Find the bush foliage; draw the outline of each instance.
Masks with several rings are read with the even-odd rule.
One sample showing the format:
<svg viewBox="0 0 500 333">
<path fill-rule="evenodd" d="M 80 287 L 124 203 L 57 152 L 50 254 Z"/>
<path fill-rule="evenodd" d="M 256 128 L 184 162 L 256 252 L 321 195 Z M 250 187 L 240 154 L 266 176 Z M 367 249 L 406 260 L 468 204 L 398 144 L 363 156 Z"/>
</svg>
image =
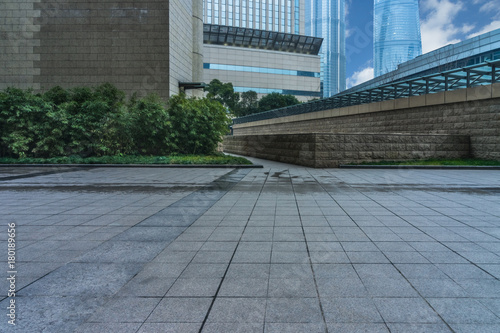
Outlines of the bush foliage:
<svg viewBox="0 0 500 333">
<path fill-rule="evenodd" d="M 166 105 L 157 95 L 149 95 L 143 98 L 133 97 L 127 100 L 125 94 L 109 83 L 94 87 L 79 87 L 67 90 L 60 87 L 55 87 L 43 94 L 35 94 L 30 90 L 8 88 L 0 93 L 0 156 L 19 158 L 31 157 L 78 156 L 84 157 L 134 154 L 151 155 L 190 154 L 206 154 L 214 152 L 223 135 L 227 134 L 229 121 L 224 108 L 219 102 L 208 99 L 187 98 L 183 95 L 172 97 Z"/>
</svg>

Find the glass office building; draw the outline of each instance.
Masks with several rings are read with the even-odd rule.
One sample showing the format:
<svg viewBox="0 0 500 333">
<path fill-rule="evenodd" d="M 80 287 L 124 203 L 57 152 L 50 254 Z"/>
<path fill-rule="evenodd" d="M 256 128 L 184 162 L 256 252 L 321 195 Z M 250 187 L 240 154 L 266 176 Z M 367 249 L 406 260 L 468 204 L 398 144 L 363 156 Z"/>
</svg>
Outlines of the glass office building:
<svg viewBox="0 0 500 333">
<path fill-rule="evenodd" d="M 303 8 L 304 0 L 204 0 L 204 15 L 203 19 L 204 23 L 208 24 L 246 28 L 263 30 L 295 34 L 303 34 L 303 14 L 301 14 L 301 8 Z"/>
<path fill-rule="evenodd" d="M 320 58 L 318 54 L 321 47 L 322 39 L 308 36 L 291 34 L 246 28 L 204 24 L 203 42 L 204 66 L 204 81 L 209 82 L 214 79 L 218 79 L 223 82 L 231 82 L 236 92 L 256 91 L 259 98 L 273 92 L 293 95 L 301 101 L 307 101 L 311 99 L 320 97 Z"/>
<path fill-rule="evenodd" d="M 374 5 L 374 75 L 378 76 L 395 70 L 399 64 L 406 62 L 422 54 L 419 11 L 419 5 L 418 0 L 375 0 Z"/>
<path fill-rule="evenodd" d="M 324 39 L 320 53 L 321 59 L 321 70 L 322 96 L 326 98 L 345 90 L 346 86 L 346 80 L 345 37 L 345 0 L 307 0 L 305 4 L 305 34 L 312 36 L 319 37 Z"/>
<path fill-rule="evenodd" d="M 204 41 L 204 81 L 209 82 L 213 79 L 218 79 L 223 82 L 231 82 L 236 92 L 256 91 L 260 97 L 273 92 L 295 95 L 301 102 L 321 97 L 320 66 L 320 58 L 318 54 L 323 39 L 305 35 L 305 18 L 304 13 L 305 3 L 311 0 L 203 0 Z"/>
</svg>

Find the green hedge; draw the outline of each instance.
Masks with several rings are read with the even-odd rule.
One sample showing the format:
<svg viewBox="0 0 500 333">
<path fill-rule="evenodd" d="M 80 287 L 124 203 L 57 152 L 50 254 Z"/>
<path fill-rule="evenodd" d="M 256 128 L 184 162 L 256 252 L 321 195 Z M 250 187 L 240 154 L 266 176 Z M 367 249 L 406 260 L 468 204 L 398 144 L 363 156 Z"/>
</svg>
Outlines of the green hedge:
<svg viewBox="0 0 500 333">
<path fill-rule="evenodd" d="M 195 165 L 204 164 L 232 164 L 236 165 L 253 164 L 245 158 L 227 155 L 219 153 L 207 155 L 183 155 L 155 156 L 133 155 L 110 156 L 92 157 L 67 156 L 63 157 L 43 158 L 18 158 L 0 157 L 0 164 L 191 164 Z"/>
<path fill-rule="evenodd" d="M 157 95 L 149 95 L 141 99 L 134 97 L 127 101 L 124 93 L 109 83 L 94 87 L 79 87 L 67 90 L 57 86 L 43 94 L 35 94 L 30 90 L 8 88 L 0 93 L 0 157 L 39 157 L 48 158 L 58 156 L 107 156 L 132 154 L 149 155 L 189 154 L 208 154 L 215 151 L 218 143 L 227 132 L 230 121 L 223 106 L 218 102 L 207 99 L 186 98 L 184 95 L 171 97 L 166 105 Z"/>
</svg>

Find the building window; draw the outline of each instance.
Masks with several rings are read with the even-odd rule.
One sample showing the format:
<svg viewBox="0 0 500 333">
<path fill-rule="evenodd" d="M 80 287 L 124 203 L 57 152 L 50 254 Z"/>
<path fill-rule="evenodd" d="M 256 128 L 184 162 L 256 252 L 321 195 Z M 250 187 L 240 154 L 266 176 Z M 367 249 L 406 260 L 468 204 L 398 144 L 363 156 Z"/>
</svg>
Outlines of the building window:
<svg viewBox="0 0 500 333">
<path fill-rule="evenodd" d="M 265 30 L 266 28 L 266 0 L 262 0 L 262 27 L 261 29 Z"/>
<path fill-rule="evenodd" d="M 255 28 L 257 29 L 261 29 L 260 22 L 260 2 L 261 1 L 257 0 L 255 4 Z"/>
<path fill-rule="evenodd" d="M 268 24 L 268 30 L 272 31 L 273 29 L 273 7 L 272 2 L 271 0 L 267 0 L 269 1 L 268 6 L 268 19 L 269 17 Z"/>
<path fill-rule="evenodd" d="M 247 26 L 247 2 L 246 0 L 242 0 L 242 5 L 241 12 L 242 16 L 241 17 L 242 23 L 242 27 L 246 28 Z"/>
<path fill-rule="evenodd" d="M 237 87 L 237 86 L 233 88 L 235 92 L 240 92 L 255 91 L 256 93 L 263 94 L 277 93 L 282 94 L 299 96 L 320 97 L 321 97 L 321 93 L 319 92 L 309 91 L 297 90 L 275 89 L 264 88 L 250 87 Z"/>
<path fill-rule="evenodd" d="M 223 70 L 231 71 L 248 72 L 266 74 L 289 75 L 294 76 L 309 77 L 320 78 L 320 72 L 299 71 L 293 70 L 279 69 L 263 67 L 241 66 L 220 64 L 204 63 L 204 69 Z"/>
<path fill-rule="evenodd" d="M 299 10 L 300 8 L 300 4 L 299 0 L 295 0 L 295 10 L 294 14 L 295 18 L 295 34 L 299 34 L 300 32 L 300 14 Z"/>
</svg>

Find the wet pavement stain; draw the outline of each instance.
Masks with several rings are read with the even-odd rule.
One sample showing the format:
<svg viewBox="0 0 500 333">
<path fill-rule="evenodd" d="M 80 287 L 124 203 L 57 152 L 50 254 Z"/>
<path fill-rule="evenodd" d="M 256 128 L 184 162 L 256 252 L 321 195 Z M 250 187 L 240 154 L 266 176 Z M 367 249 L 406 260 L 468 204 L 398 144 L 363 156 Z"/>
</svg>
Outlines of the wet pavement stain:
<svg viewBox="0 0 500 333">
<path fill-rule="evenodd" d="M 114 192 L 123 193 L 153 193 L 157 194 L 166 193 L 179 192 L 194 191 L 202 189 L 204 186 L 200 185 L 186 186 L 170 186 L 130 185 L 116 185 L 118 184 L 108 185 L 49 185 L 44 186 L 42 185 L 18 184 L 20 185 L 14 185 L 0 186 L 0 191 L 30 192 L 33 191 L 65 192 L 84 193 L 110 193 Z"/>
<path fill-rule="evenodd" d="M 0 181 L 7 181 L 27 178 L 31 178 L 48 175 L 52 175 L 62 173 L 74 172 L 79 171 L 88 170 L 88 168 L 81 168 L 73 168 L 69 169 L 65 168 L 48 171 L 38 172 L 28 172 L 34 170 L 22 170 L 20 173 L 19 169 L 17 170 L 2 170 L 2 174 L 16 174 L 12 176 L 0 176 Z"/>
</svg>

